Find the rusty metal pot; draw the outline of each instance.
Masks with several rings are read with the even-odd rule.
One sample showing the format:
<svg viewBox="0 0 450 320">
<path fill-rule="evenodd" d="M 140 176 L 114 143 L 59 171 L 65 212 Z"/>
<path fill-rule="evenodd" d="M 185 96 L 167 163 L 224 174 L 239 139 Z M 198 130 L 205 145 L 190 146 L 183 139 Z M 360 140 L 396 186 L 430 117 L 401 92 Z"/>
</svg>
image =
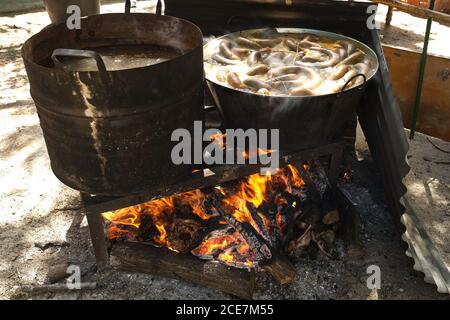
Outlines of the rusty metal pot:
<svg viewBox="0 0 450 320">
<path fill-rule="evenodd" d="M 176 142 L 171 142 L 171 133 L 178 128 L 192 129 L 194 120 L 203 120 L 203 66 L 202 33 L 196 26 L 187 21 L 173 17 L 142 13 L 91 15 L 81 20 L 81 30 L 69 31 L 63 23 L 43 30 L 26 41 L 21 50 L 31 88 L 31 93 L 36 105 L 53 170 L 56 176 L 66 185 L 86 193 L 116 196 L 140 192 L 161 182 L 170 183 L 190 173 L 192 169 L 189 165 L 175 166 L 171 160 L 171 151 Z M 175 49 L 179 54 L 174 58 L 152 65 L 114 70 L 108 69 L 102 56 L 96 52 L 103 48 L 124 46 L 137 47 L 142 45 Z M 78 71 L 63 67 L 65 56 L 90 57 L 99 70 Z"/>
<path fill-rule="evenodd" d="M 291 28 L 275 28 L 278 33 L 305 33 L 336 40 L 344 40 L 350 42 L 365 53 L 373 63 L 373 67 L 367 76 L 359 75 L 349 80 L 342 88 L 340 92 L 317 96 L 267 96 L 225 86 L 207 72 L 205 76 L 212 96 L 228 128 L 257 129 L 280 129 L 280 148 L 284 151 L 292 151 L 315 147 L 333 140 L 341 138 L 347 123 L 359 103 L 367 83 L 375 74 L 378 70 L 378 60 L 376 54 L 369 47 L 358 41 L 338 34 L 318 30 Z M 225 35 L 213 40 L 204 46 L 205 56 L 224 39 L 231 39 L 256 32 L 263 32 L 267 29 L 252 29 Z M 364 79 L 360 85 L 352 87 L 348 87 L 349 82 L 357 77 Z"/>
</svg>

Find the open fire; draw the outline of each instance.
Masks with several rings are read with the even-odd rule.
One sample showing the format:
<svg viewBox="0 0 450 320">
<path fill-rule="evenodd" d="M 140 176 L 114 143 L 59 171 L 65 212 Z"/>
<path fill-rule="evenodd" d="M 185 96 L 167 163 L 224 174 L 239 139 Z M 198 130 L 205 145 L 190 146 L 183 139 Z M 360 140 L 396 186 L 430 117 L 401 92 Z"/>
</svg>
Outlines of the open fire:
<svg viewBox="0 0 450 320">
<path fill-rule="evenodd" d="M 201 259 L 217 261 L 238 268 L 258 268 L 263 263 L 280 254 L 291 255 L 299 251 L 306 252 L 311 245 L 330 258 L 334 255 L 333 246 L 339 215 L 336 210 L 330 210 L 322 205 L 330 186 L 319 164 L 305 164 L 299 168 L 289 165 L 285 168 L 279 169 L 273 174 L 254 174 L 235 182 L 209 188 L 194 190 L 111 212 L 106 212 L 102 215 L 107 221 L 107 234 L 109 239 L 114 240 L 149 243 L 155 246 L 161 246 L 178 253 L 189 253 Z"/>
</svg>

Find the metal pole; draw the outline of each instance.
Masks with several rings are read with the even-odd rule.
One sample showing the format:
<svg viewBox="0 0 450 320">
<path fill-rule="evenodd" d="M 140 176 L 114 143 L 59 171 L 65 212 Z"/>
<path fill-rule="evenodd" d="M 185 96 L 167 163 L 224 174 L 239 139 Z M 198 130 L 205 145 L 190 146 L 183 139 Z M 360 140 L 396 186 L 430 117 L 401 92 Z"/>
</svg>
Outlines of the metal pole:
<svg viewBox="0 0 450 320">
<path fill-rule="evenodd" d="M 421 101 L 423 84 L 426 65 L 427 61 L 427 57 L 428 47 L 431 29 L 432 22 L 432 18 L 428 18 L 427 23 L 424 42 L 422 54 L 420 63 L 418 85 L 417 84 L 416 97 L 412 118 L 410 135 L 410 139 L 413 139 L 416 131 L 416 127 L 419 114 Z M 435 0 L 431 0 L 430 3 L 429 9 L 434 10 Z"/>
</svg>

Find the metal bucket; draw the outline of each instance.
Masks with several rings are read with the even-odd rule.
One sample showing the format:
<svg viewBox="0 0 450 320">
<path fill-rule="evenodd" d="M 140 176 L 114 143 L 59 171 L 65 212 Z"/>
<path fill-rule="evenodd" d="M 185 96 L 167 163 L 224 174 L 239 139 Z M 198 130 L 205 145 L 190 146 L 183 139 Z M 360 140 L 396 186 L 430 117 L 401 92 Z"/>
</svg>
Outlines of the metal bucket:
<svg viewBox="0 0 450 320">
<path fill-rule="evenodd" d="M 87 16 L 101 13 L 100 12 L 100 0 L 44 0 L 44 4 L 48 13 L 52 23 L 55 24 L 60 23 L 65 21 L 69 15 L 67 12 L 67 8 L 72 5 L 75 5 L 79 7 L 81 11 L 81 16 Z"/>
<path fill-rule="evenodd" d="M 171 160 L 171 151 L 176 142 L 171 142 L 171 134 L 177 127 L 192 130 L 194 120 L 203 120 L 203 66 L 202 33 L 194 24 L 177 18 L 143 13 L 135 14 L 118 14 L 96 15 L 81 19 L 81 30 L 69 31 L 64 24 L 49 27 L 27 40 L 22 49 L 22 54 L 31 87 L 31 93 L 36 105 L 53 170 L 56 176 L 66 185 L 86 193 L 118 196 L 142 191 L 161 182 L 171 183 L 192 172 L 192 167 L 188 165 L 175 166 Z M 108 46 L 139 46 L 143 45 L 169 47 L 181 51 L 180 55 L 165 62 L 143 67 L 112 71 L 106 69 L 101 57 L 94 51 Z M 99 70 L 91 71 L 70 71 L 53 65 L 51 57 L 58 61 L 63 54 L 93 57 Z"/>
</svg>

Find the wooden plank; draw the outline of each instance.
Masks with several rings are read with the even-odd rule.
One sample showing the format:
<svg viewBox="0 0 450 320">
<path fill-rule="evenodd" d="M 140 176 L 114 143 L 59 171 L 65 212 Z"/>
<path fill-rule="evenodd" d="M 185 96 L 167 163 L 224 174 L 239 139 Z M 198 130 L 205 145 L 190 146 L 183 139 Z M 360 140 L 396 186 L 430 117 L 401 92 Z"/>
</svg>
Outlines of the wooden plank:
<svg viewBox="0 0 450 320">
<path fill-rule="evenodd" d="M 433 55 L 429 55 L 425 74 L 422 101 L 417 127 L 418 131 L 449 141 L 450 141 L 450 59 Z M 389 46 L 384 46 L 384 52 L 389 68 L 395 95 L 400 107 L 405 127 L 410 127 L 412 112 L 414 106 L 418 76 L 418 71 L 420 60 L 420 53 L 415 52 Z"/>
<path fill-rule="evenodd" d="M 158 248 L 148 245 L 137 243 L 118 243 L 113 246 L 111 255 L 117 259 L 114 266 L 125 271 L 147 273 L 181 280 L 220 290 L 243 299 L 252 299 L 253 294 L 255 287 L 255 275 L 254 271 L 250 271 L 228 267 L 219 263 L 201 260 L 193 256 L 184 254 L 177 254 L 164 248 Z"/>
<path fill-rule="evenodd" d="M 410 14 L 417 17 L 424 18 L 432 18 L 434 21 L 442 23 L 450 23 L 450 15 L 436 11 L 425 8 L 418 7 L 398 0 L 370 0 L 373 2 L 386 5 L 397 8 L 397 9 Z"/>
</svg>

